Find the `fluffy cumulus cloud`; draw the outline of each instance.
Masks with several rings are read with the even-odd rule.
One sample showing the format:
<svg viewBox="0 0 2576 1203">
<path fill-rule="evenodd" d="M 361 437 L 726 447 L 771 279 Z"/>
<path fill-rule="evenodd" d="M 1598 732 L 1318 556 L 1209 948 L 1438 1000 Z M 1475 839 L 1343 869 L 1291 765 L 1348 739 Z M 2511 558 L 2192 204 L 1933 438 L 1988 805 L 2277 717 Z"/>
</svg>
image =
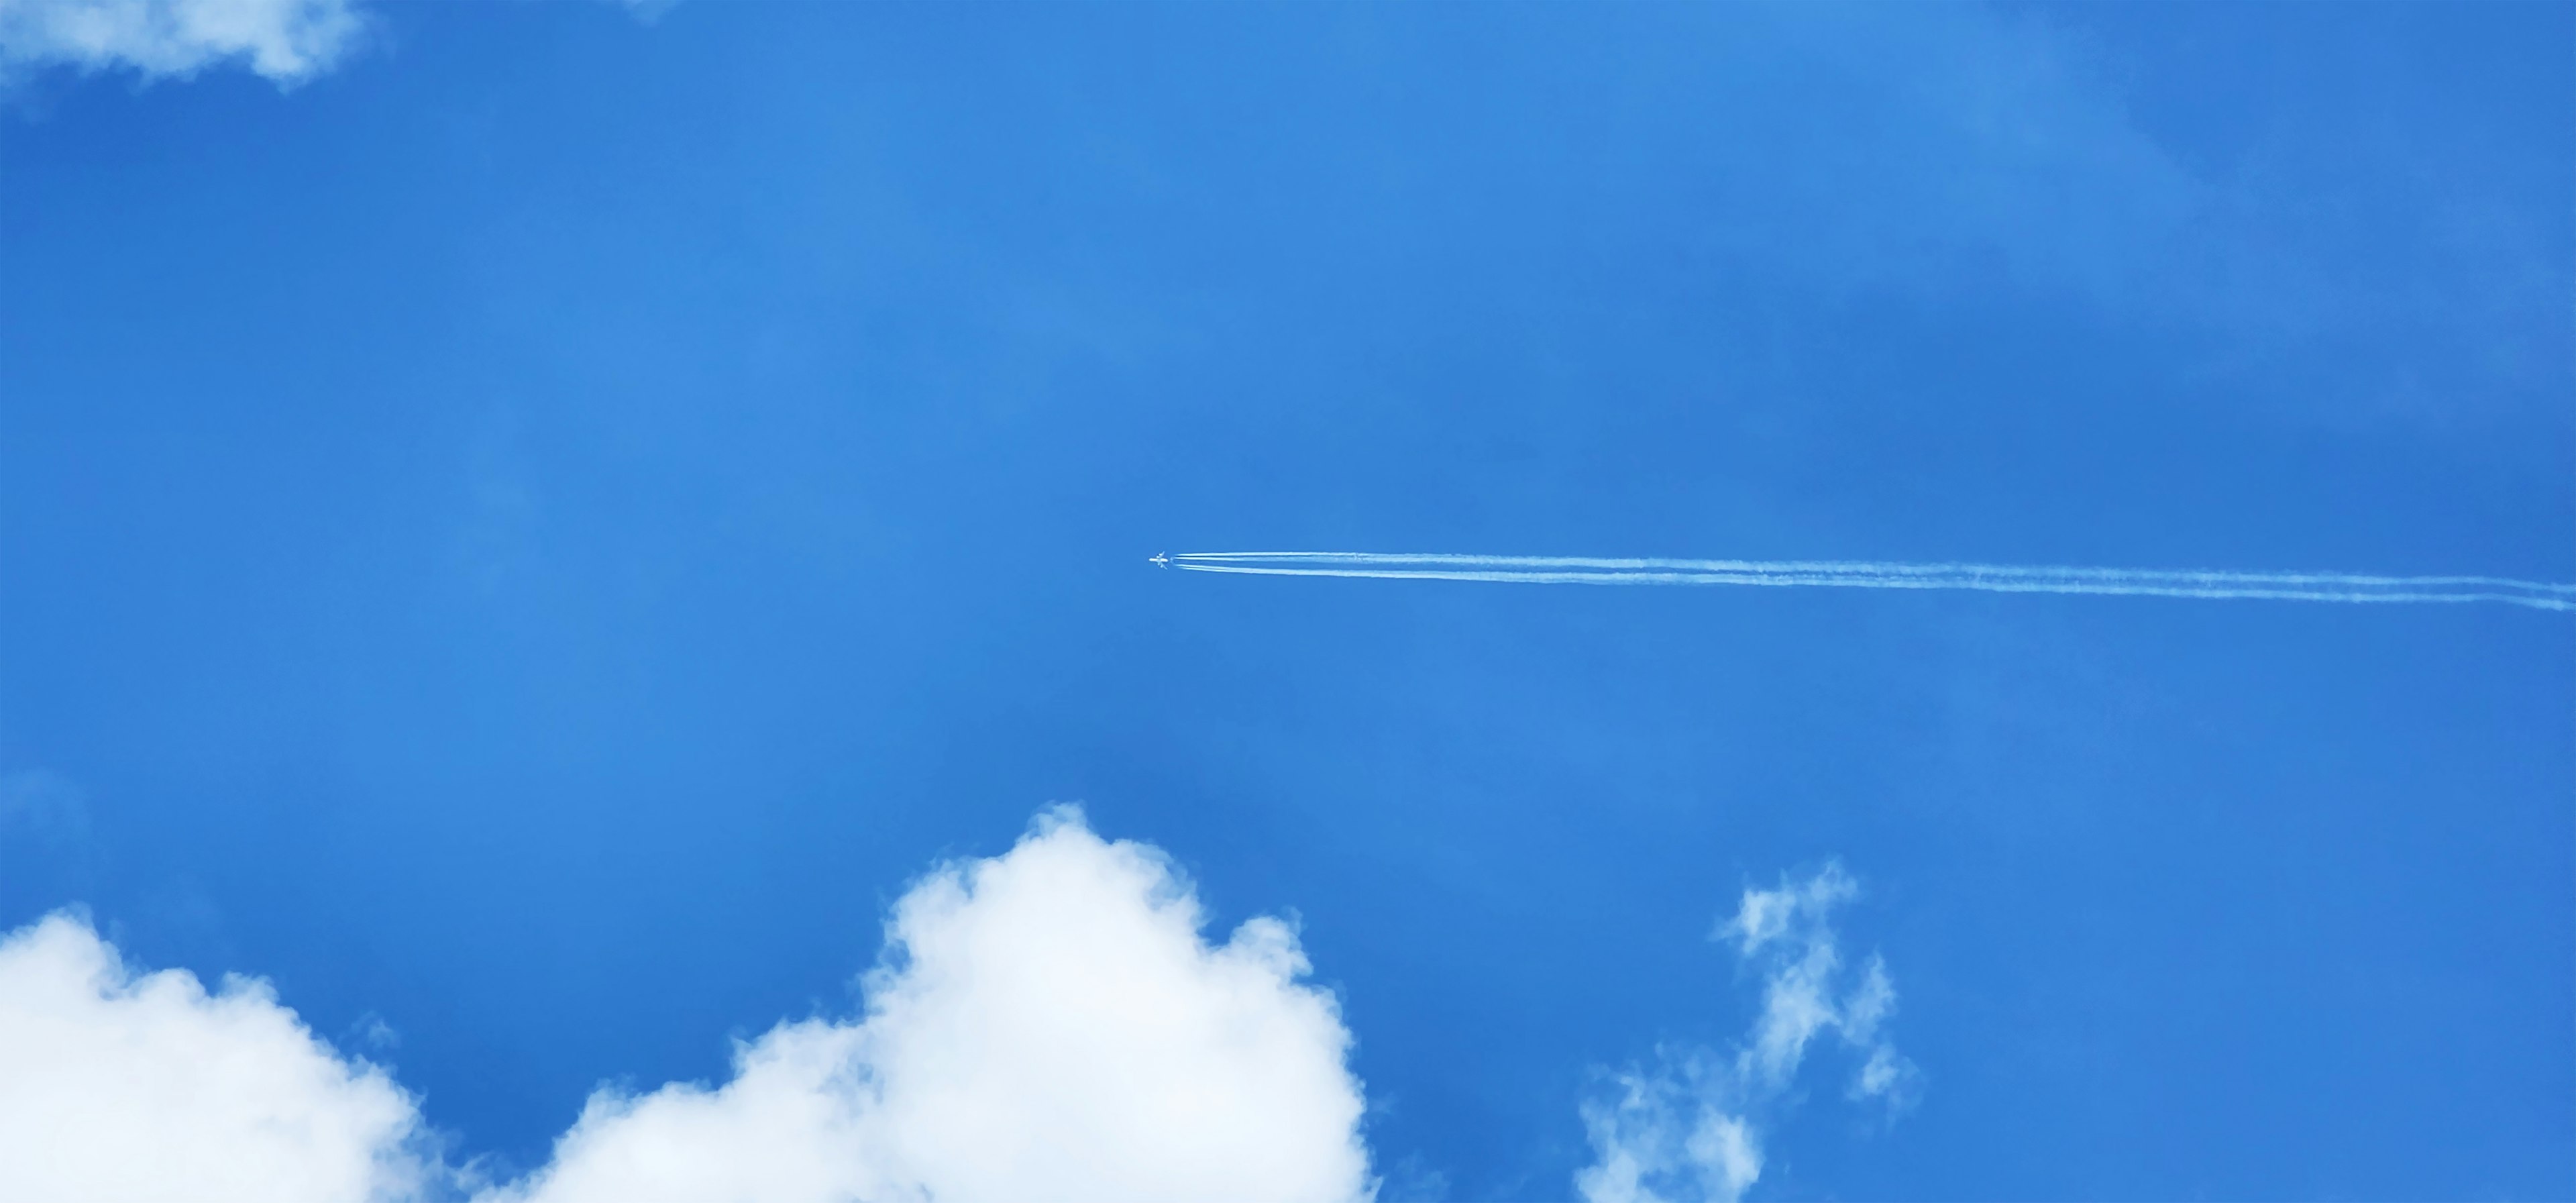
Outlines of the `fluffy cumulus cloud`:
<svg viewBox="0 0 2576 1203">
<path fill-rule="evenodd" d="M 187 1198 L 212 1203 L 333 1203 L 414 1198 L 437 1178 L 431 1161 L 419 1153 L 423 1131 L 412 1100 L 375 1067 L 344 1059 L 316 1038 L 261 983 L 230 977 L 213 993 L 182 970 L 137 975 L 85 922 L 59 914 L 0 939 L 0 1199 L 65 1202 Z"/>
<path fill-rule="evenodd" d="M 1308 967 L 1293 930 L 1275 918 L 1255 917 L 1212 946 L 1191 887 L 1154 848 L 1099 839 L 1071 810 L 1046 814 L 1009 854 L 934 871 L 897 903 L 860 1015 L 784 1023 L 738 1048 L 730 1081 L 596 1094 L 545 1168 L 521 1182 L 483 1186 L 479 1203 L 1120 1199 L 1337 1200 L 1365 1198 L 1373 1186 L 1358 1130 L 1363 1094 L 1345 1066 L 1350 1040 L 1330 995 L 1302 981 Z M 391 1200 L 453 1195 L 469 1185 L 430 1154 L 417 1108 L 381 1070 L 333 1052 L 260 984 L 231 978 L 212 995 L 182 971 L 136 977 L 83 922 L 57 915 L 0 942 L 0 1199 Z"/>
<path fill-rule="evenodd" d="M 1784 879 L 1777 889 L 1746 889 L 1738 912 L 1720 923 L 1712 938 L 1729 944 L 1762 982 L 1762 1007 L 1745 1039 L 1730 1053 L 1702 1047 L 1661 1047 L 1653 1064 L 1605 1075 L 1605 1087 L 1581 1105 L 1596 1160 L 1577 1175 L 1577 1187 L 1588 1203 L 1665 1203 L 1683 1200 L 1737 1200 L 1758 1179 L 1763 1165 L 1758 1121 L 1789 1094 L 1813 1041 L 1829 1033 L 1857 1062 L 1844 1093 L 1855 1101 L 1896 1110 L 1911 1102 L 1921 1072 L 1895 1050 L 1884 1031 L 1897 999 L 1882 958 L 1870 956 L 1850 985 L 1831 919 L 1834 909 L 1857 896 L 1857 883 L 1837 864 L 1801 880 Z"/>
<path fill-rule="evenodd" d="M 126 67 L 148 78 L 186 77 L 212 66 L 237 63 L 281 85 L 293 85 L 331 68 L 354 47 L 367 25 L 353 0 L 0 0 L 0 72 L 64 64 L 87 72 Z"/>
<path fill-rule="evenodd" d="M 866 979 L 866 1013 L 852 1021 L 786 1023 L 738 1050 L 734 1078 L 716 1089 L 677 1084 L 646 1095 L 597 1094 L 540 1176 L 494 1198 L 535 1203 L 760 1200 L 770 1203 L 853 1199 L 1333 1200 L 1365 1196 L 1370 1184 L 1358 1128 L 1363 1096 L 1344 1064 L 1349 1040 L 1331 996 L 1299 982 L 1307 967 L 1293 932 L 1276 918 L 1252 918 L 1214 948 L 1200 938 L 1201 911 L 1189 888 L 1153 848 L 1102 841 L 1069 812 L 1056 812 L 1004 857 L 946 868 L 920 883 L 895 907 L 885 963 Z"/>
</svg>

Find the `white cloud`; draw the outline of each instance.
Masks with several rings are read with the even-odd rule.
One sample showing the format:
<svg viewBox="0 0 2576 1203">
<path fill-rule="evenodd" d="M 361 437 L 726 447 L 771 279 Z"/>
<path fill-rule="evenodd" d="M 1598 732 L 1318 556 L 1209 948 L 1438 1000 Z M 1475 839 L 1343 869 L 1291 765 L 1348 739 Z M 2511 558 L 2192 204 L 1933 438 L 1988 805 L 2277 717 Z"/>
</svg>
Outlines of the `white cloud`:
<svg viewBox="0 0 2576 1203">
<path fill-rule="evenodd" d="M 860 1016 L 787 1022 L 738 1048 L 732 1079 L 716 1087 L 676 1083 L 642 1095 L 603 1088 L 537 1175 L 483 1191 L 481 1203 L 1059 1199 L 1345 1200 L 1370 1194 L 1360 1086 L 1345 1067 L 1350 1041 L 1331 995 L 1301 981 L 1308 967 L 1291 927 L 1268 916 L 1246 921 L 1218 946 L 1201 939 L 1202 911 L 1189 885 L 1156 849 L 1097 838 L 1074 811 L 1047 813 L 1007 855 L 942 867 L 898 901 Z M 83 922 L 57 915 L 0 942 L 0 1199 L 390 1200 L 458 1183 L 431 1157 L 415 1106 L 379 1069 L 335 1055 L 260 983 L 231 979 L 211 998 L 184 972 L 134 978 Z"/>
<path fill-rule="evenodd" d="M 65 64 L 87 72 L 127 67 L 147 78 L 188 77 L 210 66 L 235 62 L 283 86 L 299 83 L 331 68 L 354 47 L 367 25 L 354 0 L 0 0 L 0 70 Z"/>
<path fill-rule="evenodd" d="M 1589 1203 L 1654 1203 L 1676 1199 L 1735 1200 L 1758 1178 L 1762 1164 L 1758 1137 L 1743 1110 L 1744 1093 L 1730 1066 L 1703 1049 L 1662 1048 L 1652 1072 L 1633 1067 L 1611 1076 L 1611 1091 L 1583 1101 L 1580 1111 L 1597 1161 L 1577 1174 L 1576 1188 Z"/>
<path fill-rule="evenodd" d="M 260 982 L 228 977 L 212 995 L 183 970 L 136 976 L 82 920 L 58 914 L 0 939 L 0 1199 L 66 1202 L 184 1198 L 205 1203 L 344 1203 L 411 1198 L 436 1178 L 432 1163 L 418 1153 L 423 1134 L 413 1102 L 376 1067 L 342 1059 L 318 1039 Z"/>
<path fill-rule="evenodd" d="M 1731 1058 L 1701 1047 L 1659 1047 L 1653 1069 L 1634 1067 L 1606 1076 L 1608 1088 L 1580 1105 L 1596 1161 L 1577 1175 L 1576 1186 L 1588 1203 L 1665 1203 L 1682 1200 L 1737 1200 L 1758 1179 L 1763 1162 L 1756 1119 L 1789 1093 L 1812 1040 L 1829 1031 L 1862 1059 L 1845 1094 L 1855 1101 L 1877 1099 L 1894 1111 L 1910 1102 L 1921 1073 L 1887 1041 L 1882 1028 L 1895 1007 L 1896 993 L 1882 959 L 1872 955 L 1851 991 L 1836 996 L 1843 964 L 1830 918 L 1834 908 L 1858 896 L 1858 886 L 1837 863 L 1774 890 L 1747 889 L 1736 914 L 1720 923 L 1712 938 L 1733 944 L 1745 965 L 1763 976 L 1763 1009 Z"/>
<path fill-rule="evenodd" d="M 1349 1041 L 1331 996 L 1297 981 L 1308 967 L 1291 929 L 1274 918 L 1250 919 L 1221 947 L 1200 940 L 1201 908 L 1164 856 L 1141 844 L 1103 842 L 1069 810 L 1048 815 L 1005 857 L 944 868 L 916 886 L 895 908 L 886 962 L 866 979 L 867 1011 L 857 1021 L 787 1023 L 737 1050 L 735 1077 L 717 1089 L 675 1084 L 640 1097 L 603 1090 L 557 1147 L 554 1164 L 529 1183 L 489 1198 L 551 1203 L 742 1199 L 778 1203 L 856 1198 L 966 1200 L 1349 1199 L 1368 1193 L 1366 1155 L 1356 1132 L 1363 1096 L 1343 1064 Z"/>
</svg>

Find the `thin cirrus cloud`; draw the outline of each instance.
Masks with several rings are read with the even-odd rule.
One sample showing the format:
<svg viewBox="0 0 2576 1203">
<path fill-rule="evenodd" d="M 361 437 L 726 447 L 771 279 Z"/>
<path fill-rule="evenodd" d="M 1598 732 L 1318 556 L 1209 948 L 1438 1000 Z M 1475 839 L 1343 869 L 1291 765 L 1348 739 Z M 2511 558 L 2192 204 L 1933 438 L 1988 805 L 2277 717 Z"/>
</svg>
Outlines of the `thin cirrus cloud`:
<svg viewBox="0 0 2576 1203">
<path fill-rule="evenodd" d="M 602 1088 L 538 1173 L 498 1185 L 440 1160 L 416 1102 L 380 1068 L 334 1053 L 261 983 L 232 978 L 211 994 L 184 971 L 136 975 L 84 921 L 59 914 L 0 939 L 0 1197 L 58 1200 L 150 1198 L 403 1201 L 470 1193 L 481 1203 L 570 1203 L 755 1198 L 774 1203 L 856 1199 L 1364 1199 L 1374 1186 L 1358 1130 L 1364 1096 L 1346 1061 L 1351 1041 L 1331 995 L 1301 980 L 1309 969 L 1292 928 L 1272 917 L 1252 918 L 1215 946 L 1200 937 L 1203 913 L 1188 883 L 1156 849 L 1096 837 L 1073 810 L 1048 811 L 1008 854 L 942 867 L 915 885 L 893 908 L 885 959 L 865 979 L 862 1015 L 783 1023 L 737 1049 L 733 1077 L 722 1085 L 674 1084 L 640 1095 Z"/>
<path fill-rule="evenodd" d="M 125 68 L 149 79 L 190 77 L 207 68 L 238 64 L 282 86 L 293 86 L 331 69 L 357 46 L 368 25 L 354 0 L 0 0 L 0 75 L 60 64 L 88 72 Z"/>
<path fill-rule="evenodd" d="M 1633 1066 L 1610 1075 L 1580 1109 L 1596 1159 L 1576 1177 L 1586 1203 L 1671 1203 L 1738 1200 L 1759 1177 L 1763 1167 L 1760 1120 L 1787 1096 L 1815 1039 L 1832 1033 L 1859 1061 L 1844 1092 L 1853 1101 L 1900 1111 L 1919 1091 L 1921 1072 L 1896 1050 L 1884 1031 L 1897 997 L 1882 958 L 1872 954 L 1847 990 L 1845 966 L 1831 920 L 1834 909 L 1858 896 L 1858 884 L 1837 863 L 1771 890 L 1747 888 L 1738 911 L 1719 925 L 1711 938 L 1731 944 L 1745 965 L 1763 978 L 1763 1010 L 1732 1054 L 1701 1046 L 1661 1046 L 1654 1067 Z"/>
<path fill-rule="evenodd" d="M 87 73 L 122 68 L 149 80 L 190 77 L 210 68 L 239 65 L 287 89 L 338 67 L 365 42 L 371 23 L 359 0 L 0 0 L 0 82 L 36 69 L 63 65 Z M 679 0 L 611 0 L 648 25 L 677 4 Z"/>
</svg>

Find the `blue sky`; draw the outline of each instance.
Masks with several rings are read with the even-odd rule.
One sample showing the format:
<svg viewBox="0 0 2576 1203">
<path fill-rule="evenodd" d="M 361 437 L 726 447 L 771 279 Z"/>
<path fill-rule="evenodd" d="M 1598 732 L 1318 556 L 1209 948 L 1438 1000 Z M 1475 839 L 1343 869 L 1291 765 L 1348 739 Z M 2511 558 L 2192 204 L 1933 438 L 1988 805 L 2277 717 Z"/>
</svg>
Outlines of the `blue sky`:
<svg viewBox="0 0 2576 1203">
<path fill-rule="evenodd" d="M 601 1085 L 727 1080 L 733 1040 L 858 1008 L 892 906 L 941 861 L 1002 856 L 1048 805 L 1078 802 L 1101 837 L 1159 847 L 1196 888 L 1212 947 L 1253 916 L 1290 915 L 1315 988 L 1335 999 L 1381 1198 L 1569 1199 L 1601 1150 L 1582 1112 L 1618 1076 L 1751 1047 L 1775 976 L 1719 930 L 1758 894 L 1849 875 L 1830 921 L 1848 984 L 1878 955 L 1898 1000 L 1883 1031 L 1919 1075 L 1904 1100 L 1844 1097 L 1870 1039 L 1818 1040 L 1793 1083 L 1722 1099 L 1760 1133 L 1759 1198 L 2562 1197 L 2576 1190 L 2576 624 L 2536 610 L 1814 590 L 1596 589 L 1190 576 L 1147 567 L 1153 552 L 1285 548 L 2345 570 L 2576 581 L 2574 7 L 2519 6 L 891 6 L 333 5 L 359 22 L 298 69 L 212 50 L 191 70 L 44 42 L 27 0 L 0 62 L 0 931 L 72 905 L 140 966 L 260 976 L 320 1041 L 385 1067 L 458 1156 L 533 1171 Z"/>
</svg>

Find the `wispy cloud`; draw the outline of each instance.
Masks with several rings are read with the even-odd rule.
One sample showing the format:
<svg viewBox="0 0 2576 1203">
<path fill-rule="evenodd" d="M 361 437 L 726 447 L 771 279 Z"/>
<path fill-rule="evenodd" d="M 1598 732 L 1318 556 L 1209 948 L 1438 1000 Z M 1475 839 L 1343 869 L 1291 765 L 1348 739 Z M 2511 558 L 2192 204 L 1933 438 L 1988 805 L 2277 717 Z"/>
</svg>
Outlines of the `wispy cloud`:
<svg viewBox="0 0 2576 1203">
<path fill-rule="evenodd" d="M 1739 1199 L 1762 1173 L 1760 1120 L 1790 1094 L 1813 1041 L 1830 1033 L 1860 1060 L 1845 1093 L 1850 1099 L 1901 1110 L 1919 1090 L 1920 1071 L 1896 1051 L 1884 1030 L 1897 998 L 1882 958 L 1872 954 L 1847 990 L 1845 967 L 1831 920 L 1834 909 L 1858 896 L 1857 883 L 1836 863 L 1800 880 L 1784 879 L 1777 889 L 1746 889 L 1738 911 L 1719 925 L 1712 938 L 1732 945 L 1746 968 L 1761 975 L 1762 1010 L 1732 1055 L 1699 1046 L 1660 1046 L 1653 1067 L 1632 1066 L 1605 1076 L 1605 1088 L 1583 1102 L 1581 1111 L 1596 1160 L 1577 1175 L 1577 1187 L 1589 1203 L 1674 1203 Z"/>
<path fill-rule="evenodd" d="M 191 77 L 210 68 L 240 66 L 287 89 L 333 70 L 364 44 L 373 25 L 362 0 L 0 0 L 0 83 L 30 70 L 61 65 L 86 73 L 126 69 L 148 80 Z M 652 25 L 679 4 L 680 0 L 609 0 L 641 22 Z"/>
<path fill-rule="evenodd" d="M 1007 855 L 944 866 L 915 885 L 894 907 L 883 961 L 865 977 L 862 1014 L 786 1022 L 739 1046 L 728 1082 L 597 1092 L 544 1168 L 520 1182 L 477 1184 L 430 1153 L 421 1111 L 382 1070 L 331 1050 L 261 983 L 232 978 L 213 996 L 182 971 L 134 977 L 83 921 L 58 915 L 0 941 L 0 1197 L 392 1201 L 474 1189 L 482 1203 L 755 1199 L 776 1203 L 887 1199 L 1342 1200 L 1369 1194 L 1360 1085 L 1345 1066 L 1350 1040 L 1331 995 L 1301 981 L 1308 967 L 1292 928 L 1260 916 L 1211 945 L 1191 885 L 1152 847 L 1099 839 L 1071 809 L 1046 813 Z"/>
<path fill-rule="evenodd" d="M 1843 964 L 1831 918 L 1835 908 L 1858 897 L 1858 885 L 1837 862 L 1800 881 L 1784 879 L 1777 890 L 1747 889 L 1737 914 L 1720 925 L 1714 937 L 1732 943 L 1745 964 L 1763 975 L 1764 1005 L 1751 1041 L 1738 1057 L 1738 1075 L 1776 1093 L 1790 1084 L 1812 1038 L 1829 1032 L 1866 1057 L 1851 1085 L 1852 1096 L 1904 1104 L 1916 1073 L 1886 1039 L 1883 1028 L 1895 1009 L 1896 994 L 1882 957 L 1873 953 L 1863 965 L 1858 984 L 1835 998 Z"/>
<path fill-rule="evenodd" d="M 124 68 L 150 79 L 191 76 L 210 67 L 238 64 L 282 86 L 293 86 L 331 69 L 358 45 L 368 25 L 354 0 L 0 0 L 0 74 L 59 64 L 88 72 Z"/>
</svg>

